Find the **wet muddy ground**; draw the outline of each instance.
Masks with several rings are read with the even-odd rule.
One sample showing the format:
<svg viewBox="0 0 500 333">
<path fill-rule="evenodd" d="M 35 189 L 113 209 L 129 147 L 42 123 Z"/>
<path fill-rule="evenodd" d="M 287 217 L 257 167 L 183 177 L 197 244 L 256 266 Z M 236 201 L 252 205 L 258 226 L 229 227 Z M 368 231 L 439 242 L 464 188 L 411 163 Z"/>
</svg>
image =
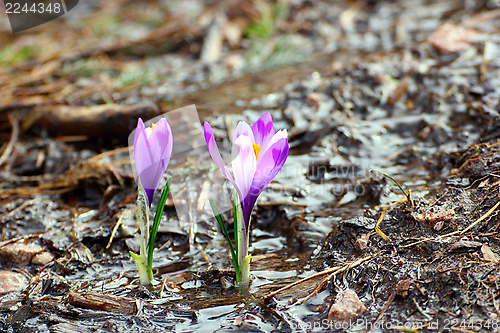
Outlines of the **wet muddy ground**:
<svg viewBox="0 0 500 333">
<path fill-rule="evenodd" d="M 500 320 L 500 292 L 499 185 L 500 9 L 495 1 L 246 1 L 114 1 L 84 1 L 66 16 L 24 33 L 11 34 L 5 17 L 1 17 L 0 42 L 0 331 L 10 332 L 318 332 L 322 331 L 401 332 L 496 331 Z M 154 273 L 158 283 L 152 291 L 140 287 L 135 265 L 127 251 L 139 248 L 134 204 L 137 195 L 127 143 L 138 117 L 146 119 L 195 103 L 201 121 L 211 122 L 222 150 L 230 152 L 229 137 L 240 119 L 253 123 L 263 112 L 270 111 L 277 127 L 288 129 L 291 152 L 284 168 L 259 199 L 252 221 L 252 283 L 249 297 L 242 297 L 235 288 L 230 255 L 205 200 L 229 189 L 201 143 L 185 140 L 184 155 L 174 156 L 166 173 L 175 177 L 171 192 L 189 209 L 177 212 L 172 198 L 167 203 L 155 250 Z M 349 316 L 346 297 L 351 294 L 361 310 Z M 391 175 L 403 187 L 403 192 L 381 172 Z M 231 233 L 232 215 L 225 213 Z M 339 316 L 353 319 L 348 326 Z"/>
</svg>

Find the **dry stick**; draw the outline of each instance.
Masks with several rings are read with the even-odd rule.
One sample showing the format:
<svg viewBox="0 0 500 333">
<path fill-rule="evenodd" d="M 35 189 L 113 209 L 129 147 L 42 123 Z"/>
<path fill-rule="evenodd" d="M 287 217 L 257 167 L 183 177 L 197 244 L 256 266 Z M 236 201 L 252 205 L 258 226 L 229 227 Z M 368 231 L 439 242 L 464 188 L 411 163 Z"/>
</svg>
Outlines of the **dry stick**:
<svg viewBox="0 0 500 333">
<path fill-rule="evenodd" d="M 436 200 L 428 207 L 432 207 L 436 205 L 449 191 L 449 189 L 446 189 L 444 193 Z"/>
<path fill-rule="evenodd" d="M 11 139 L 8 144 L 4 151 L 0 157 L 0 165 L 2 165 L 8 159 L 12 152 L 15 144 L 17 141 L 18 136 L 19 132 L 19 120 L 11 114 L 8 114 L 8 118 L 10 123 L 12 127 L 12 132 Z"/>
<path fill-rule="evenodd" d="M 37 199 L 32 199 L 27 201 L 26 201 L 19 206 L 8 212 L 4 214 L 0 217 L 0 221 L 3 221 L 8 217 L 15 214 L 19 211 L 22 210 L 28 206 L 29 206 L 35 202 L 36 200 Z"/>
<path fill-rule="evenodd" d="M 299 305 L 305 302 L 316 295 L 331 278 L 343 272 L 353 268 L 359 265 L 364 261 L 359 261 L 353 262 L 352 262 L 348 264 L 336 271 L 330 274 L 327 278 L 323 279 L 313 291 L 310 295 L 301 299 L 297 300 L 296 302 L 289 306 L 289 307 L 297 305 Z"/>
<path fill-rule="evenodd" d="M 498 207 L 500 205 L 500 201 L 492 207 L 487 213 L 482 216 L 476 221 L 468 227 L 460 232 L 462 234 L 466 232 L 493 213 Z"/>
<path fill-rule="evenodd" d="M 3 247 L 21 240 L 36 239 L 40 237 L 40 235 L 25 235 L 18 237 L 14 238 L 1 242 L 0 243 L 0 249 L 3 248 Z"/>
<path fill-rule="evenodd" d="M 311 294 L 306 297 L 300 299 L 291 305 L 287 306 L 287 308 L 289 308 L 293 306 L 299 305 L 307 301 L 316 295 L 324 286 L 329 280 L 335 276 L 339 272 L 334 272 L 329 275 L 318 284 Z"/>
<path fill-rule="evenodd" d="M 125 153 L 123 152 L 128 152 L 131 147 L 127 146 L 127 147 L 118 148 L 116 149 L 104 152 L 91 158 L 86 162 L 91 163 L 99 163 L 100 160 L 106 157 L 112 156 L 116 154 Z"/>
<path fill-rule="evenodd" d="M 198 198 L 196 208 L 198 212 L 203 212 L 206 204 L 208 200 L 211 184 L 210 180 L 206 179 L 202 185 L 202 189 Z"/>
<path fill-rule="evenodd" d="M 468 227 L 465 229 L 461 231 L 456 231 L 446 234 L 445 235 L 432 238 L 428 238 L 406 245 L 400 247 L 405 248 L 410 247 L 416 245 L 417 245 L 426 241 L 433 240 L 440 238 L 444 238 L 453 236 L 458 234 L 462 234 L 468 231 L 480 222 L 490 216 L 500 205 L 500 201 L 499 201 L 485 214 L 482 216 Z"/>
<path fill-rule="evenodd" d="M 105 249 L 109 249 L 109 248 L 111 245 L 118 228 L 121 224 L 122 220 L 126 213 L 127 213 L 131 210 L 130 209 L 126 209 L 128 210 L 123 211 L 114 227 L 112 231 L 108 242 Z"/>
<path fill-rule="evenodd" d="M 274 296 L 281 292 L 301 283 L 320 276 L 333 273 L 340 270 L 344 271 L 351 263 L 353 267 L 358 266 L 360 264 L 377 256 L 378 256 L 378 253 L 371 256 L 366 257 L 353 262 L 348 263 L 343 266 L 337 266 L 326 270 L 321 272 L 316 273 L 297 281 L 290 284 L 275 291 L 270 293 L 263 297 L 264 300 Z"/>
<path fill-rule="evenodd" d="M 388 308 L 392 303 L 395 297 L 396 293 L 394 290 L 384 305 L 376 320 L 373 324 L 373 326 L 376 326 L 379 321 L 381 320 Z"/>
<path fill-rule="evenodd" d="M 397 202 L 393 203 L 389 205 L 382 211 L 381 215 L 378 220 L 376 224 L 375 229 L 376 233 L 384 239 L 384 240 L 389 241 L 390 241 L 389 237 L 384 234 L 379 228 L 379 224 L 380 225 L 388 210 L 391 207 L 408 201 L 408 198 L 405 197 L 405 198 Z"/>
<path fill-rule="evenodd" d="M 423 311 L 423 310 L 419 305 L 415 299 L 414 297 L 413 300 L 413 301 L 416 306 L 417 310 L 429 320 L 432 320 L 432 317 L 430 315 Z"/>
<path fill-rule="evenodd" d="M 263 299 L 266 299 L 274 296 L 281 292 L 291 288 L 292 287 L 308 280 L 334 272 L 342 267 L 336 266 L 325 271 L 319 272 L 311 275 L 300 280 L 294 282 L 288 285 L 268 294 L 268 295 L 264 296 Z"/>
</svg>

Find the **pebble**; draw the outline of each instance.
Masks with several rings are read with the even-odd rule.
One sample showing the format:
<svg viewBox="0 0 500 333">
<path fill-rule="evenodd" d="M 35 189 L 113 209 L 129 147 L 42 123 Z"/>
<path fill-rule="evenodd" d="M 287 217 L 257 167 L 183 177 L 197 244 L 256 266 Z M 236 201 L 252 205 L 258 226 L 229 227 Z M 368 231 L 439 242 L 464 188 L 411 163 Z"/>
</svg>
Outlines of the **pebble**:
<svg viewBox="0 0 500 333">
<path fill-rule="evenodd" d="M 32 258 L 31 263 L 35 265 L 45 265 L 51 262 L 55 257 L 52 253 L 48 252 L 43 252 L 37 254 Z"/>
<path fill-rule="evenodd" d="M 314 92 L 312 92 L 308 94 L 306 98 L 306 101 L 311 104 L 318 104 L 322 101 L 322 97 L 321 94 Z"/>
<path fill-rule="evenodd" d="M 4 270 L 0 270 L 0 294 L 2 294 L 14 291 L 21 291 L 27 286 L 28 280 L 23 274 L 15 272 Z"/>
<path fill-rule="evenodd" d="M 331 307 L 329 311 L 328 318 L 330 320 L 351 323 L 357 319 L 366 309 L 364 305 L 359 299 L 356 293 L 352 289 L 347 289 L 336 301 Z"/>
<path fill-rule="evenodd" d="M 0 260 L 6 262 L 15 263 L 23 265 L 28 265 L 35 256 L 43 253 L 45 249 L 41 246 L 33 243 L 27 244 L 21 241 L 9 243 L 3 245 L 0 244 Z"/>
<path fill-rule="evenodd" d="M 441 26 L 429 36 L 427 40 L 439 53 L 444 54 L 448 54 L 463 51 L 469 48 L 476 37 L 477 39 L 477 34 L 475 30 L 458 26 L 450 23 L 446 23 Z"/>
</svg>

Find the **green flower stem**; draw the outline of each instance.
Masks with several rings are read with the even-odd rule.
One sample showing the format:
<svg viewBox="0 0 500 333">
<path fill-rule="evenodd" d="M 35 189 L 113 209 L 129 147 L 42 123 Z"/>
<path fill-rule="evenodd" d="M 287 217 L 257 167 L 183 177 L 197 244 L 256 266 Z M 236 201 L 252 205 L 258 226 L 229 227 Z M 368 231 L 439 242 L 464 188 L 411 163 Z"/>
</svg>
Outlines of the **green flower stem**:
<svg viewBox="0 0 500 333">
<path fill-rule="evenodd" d="M 137 222 L 139 227 L 140 235 L 140 250 L 139 255 L 133 254 L 130 252 L 132 257 L 136 262 L 140 276 L 140 280 L 141 284 L 146 286 L 151 284 L 151 280 L 149 276 L 147 268 L 147 251 L 149 236 L 149 206 L 147 196 L 145 191 L 139 179 L 138 191 L 137 206 Z"/>
<path fill-rule="evenodd" d="M 233 212 L 235 223 L 235 241 L 237 249 L 236 249 L 238 256 L 238 265 L 241 267 L 244 261 L 248 254 L 248 235 L 245 226 L 242 209 L 238 194 L 235 189 L 233 192 Z"/>
<path fill-rule="evenodd" d="M 240 289 L 242 293 L 247 293 L 249 288 L 250 278 L 250 272 L 251 254 L 248 254 L 245 258 L 241 266 L 240 265 L 241 271 L 241 278 Z"/>
<path fill-rule="evenodd" d="M 225 238 L 229 245 L 230 249 L 236 276 L 236 285 L 239 286 L 242 293 L 248 292 L 248 290 L 250 279 L 250 271 L 251 255 L 248 254 L 249 234 L 246 229 L 243 218 L 243 214 L 237 191 L 233 190 L 233 212 L 234 218 L 235 238 L 234 236 L 235 248 L 233 245 L 221 216 L 213 201 L 209 199 L 213 211 L 216 219 L 218 222 Z"/>
<path fill-rule="evenodd" d="M 235 242 L 237 246 L 238 263 L 240 270 L 240 275 L 238 280 L 237 278 L 237 282 L 240 282 L 241 291 L 245 294 L 248 290 L 250 278 L 250 269 L 251 255 L 248 254 L 249 238 L 249 230 L 247 230 L 243 217 L 243 214 L 241 205 L 237 191 L 234 188 L 233 193 L 233 211 L 235 223 Z"/>
<path fill-rule="evenodd" d="M 129 252 L 130 254 L 136 263 L 137 265 L 140 279 L 140 283 L 145 286 L 147 286 L 151 284 L 151 280 L 149 277 L 147 266 L 146 262 L 143 257 L 134 253 L 130 251 Z"/>
<path fill-rule="evenodd" d="M 140 278 L 140 283 L 145 286 L 151 285 L 153 280 L 152 263 L 153 260 L 154 246 L 161 218 L 168 195 L 172 178 L 170 177 L 166 184 L 166 185 L 157 208 L 151 231 L 149 229 L 149 205 L 146 193 L 139 179 L 137 206 L 137 220 L 140 232 L 140 251 L 139 255 L 131 252 L 130 253 L 137 265 Z"/>
</svg>

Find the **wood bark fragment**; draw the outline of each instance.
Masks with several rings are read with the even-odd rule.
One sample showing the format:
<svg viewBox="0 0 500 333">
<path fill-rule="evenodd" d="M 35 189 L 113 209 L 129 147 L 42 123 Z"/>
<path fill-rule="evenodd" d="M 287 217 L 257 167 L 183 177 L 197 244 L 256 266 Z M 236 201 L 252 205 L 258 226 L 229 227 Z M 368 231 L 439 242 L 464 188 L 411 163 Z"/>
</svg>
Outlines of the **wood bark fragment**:
<svg viewBox="0 0 500 333">
<path fill-rule="evenodd" d="M 71 291 L 68 295 L 67 300 L 71 305 L 82 308 L 90 309 L 123 314 L 133 314 L 137 312 L 135 301 L 131 299 L 118 297 L 111 295 L 101 294 L 93 292 L 81 293 Z"/>
<path fill-rule="evenodd" d="M 79 135 L 85 135 L 91 138 L 116 138 L 121 140 L 126 139 L 132 130 L 134 130 L 137 124 L 137 118 L 150 119 L 162 114 L 159 108 L 152 102 L 130 105 L 107 104 L 92 106 L 69 106 L 65 105 L 47 106 L 41 106 L 33 111 L 38 117 L 34 125 L 46 128 L 52 136 Z"/>
</svg>

